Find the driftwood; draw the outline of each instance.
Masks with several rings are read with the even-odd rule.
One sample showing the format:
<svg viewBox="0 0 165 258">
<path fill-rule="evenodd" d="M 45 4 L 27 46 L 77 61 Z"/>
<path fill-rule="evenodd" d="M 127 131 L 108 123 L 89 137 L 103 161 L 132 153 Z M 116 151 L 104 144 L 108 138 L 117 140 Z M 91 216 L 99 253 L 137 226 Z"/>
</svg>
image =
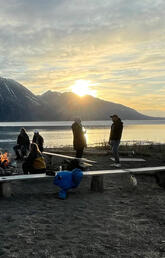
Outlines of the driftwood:
<svg viewBox="0 0 165 258">
<path fill-rule="evenodd" d="M 91 188 L 90 186 L 91 191 L 96 192 L 102 192 L 104 191 L 103 176 L 104 175 L 98 175 L 96 176 L 92 176 L 91 183 Z"/>
<path fill-rule="evenodd" d="M 8 182 L 4 182 L 6 183 L 0 183 L 0 196 L 3 197 L 10 197 L 12 193 L 11 186 L 12 185 Z"/>
<path fill-rule="evenodd" d="M 165 171 L 161 171 L 156 173 L 155 174 L 156 180 L 159 186 L 164 187 L 165 189 Z"/>
</svg>

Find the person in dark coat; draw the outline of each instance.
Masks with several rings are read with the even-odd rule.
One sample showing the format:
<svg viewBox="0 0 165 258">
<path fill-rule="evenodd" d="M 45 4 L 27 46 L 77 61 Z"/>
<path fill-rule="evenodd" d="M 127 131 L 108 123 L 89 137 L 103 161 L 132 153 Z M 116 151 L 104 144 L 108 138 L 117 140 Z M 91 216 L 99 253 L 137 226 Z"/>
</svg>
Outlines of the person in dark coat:
<svg viewBox="0 0 165 258">
<path fill-rule="evenodd" d="M 32 138 L 32 143 L 36 143 L 38 146 L 40 151 L 43 152 L 43 148 L 44 140 L 42 136 L 40 135 L 38 130 L 35 130 L 34 133 L 33 140 Z"/>
<path fill-rule="evenodd" d="M 23 159 L 25 155 L 26 156 L 27 155 L 27 151 L 29 150 L 30 143 L 29 136 L 27 134 L 25 129 L 23 128 L 22 128 L 19 135 L 18 134 L 17 142 L 17 146 L 16 144 L 13 148 L 15 152 L 16 156 L 16 160 Z M 20 154 L 19 152 L 20 149 Z"/>
<path fill-rule="evenodd" d="M 111 117 L 113 122 L 111 126 L 110 136 L 109 139 L 109 143 L 112 149 L 113 157 L 114 155 L 115 162 L 114 166 L 116 167 L 120 167 L 121 166 L 120 163 L 118 150 L 122 134 L 123 128 L 123 123 L 120 118 L 116 115 L 111 115 L 113 116 L 109 116 Z"/>
<path fill-rule="evenodd" d="M 76 156 L 77 158 L 81 158 L 83 154 L 84 147 L 87 147 L 85 135 L 85 131 L 83 127 L 82 126 L 80 118 L 76 118 L 74 121 L 73 125 L 72 123 L 73 140 L 73 144 L 74 148 L 76 151 Z"/>
<path fill-rule="evenodd" d="M 25 160 L 23 164 L 22 163 L 22 167 L 24 174 L 29 174 L 27 173 L 34 174 L 46 173 L 46 165 L 45 160 L 40 151 L 37 144 L 36 143 L 32 143 L 31 145 L 30 152 L 28 156 Z"/>
</svg>

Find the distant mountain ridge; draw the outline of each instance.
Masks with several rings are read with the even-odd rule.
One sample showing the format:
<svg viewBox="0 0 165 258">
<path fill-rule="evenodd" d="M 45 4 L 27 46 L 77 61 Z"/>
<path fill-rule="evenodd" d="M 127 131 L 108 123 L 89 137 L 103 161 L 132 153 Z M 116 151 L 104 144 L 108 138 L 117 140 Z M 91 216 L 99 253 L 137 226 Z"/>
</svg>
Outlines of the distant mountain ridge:
<svg viewBox="0 0 165 258">
<path fill-rule="evenodd" d="M 146 116 L 140 113 L 133 109 L 120 104 L 115 103 L 102 100 L 88 95 L 83 97 L 80 97 L 73 93 L 69 92 L 62 93 L 54 91 L 55 92 L 50 91 L 50 90 L 43 94 L 38 96 L 34 95 L 31 91 L 19 83 L 13 80 L 0 77 L 0 121 L 42 121 L 65 120 L 73 120 L 77 116 L 81 117 L 82 120 L 109 120 L 109 115 L 115 113 L 119 115 L 122 119 L 134 120 L 143 119 L 153 119 L 153 117 Z"/>
<path fill-rule="evenodd" d="M 133 109 L 120 104 L 118 104 L 111 102 L 106 101 L 87 95 L 82 98 L 73 93 L 69 92 L 61 93 L 57 92 L 53 92 L 49 90 L 45 93 L 38 97 L 46 104 L 50 103 L 49 104 L 50 107 L 54 110 L 58 110 L 58 116 L 60 120 L 73 120 L 74 117 L 79 116 L 80 116 L 82 120 L 108 120 L 110 115 L 113 114 L 118 114 L 122 119 L 135 120 L 149 119 L 153 119 L 153 118 L 142 114 Z"/>
</svg>

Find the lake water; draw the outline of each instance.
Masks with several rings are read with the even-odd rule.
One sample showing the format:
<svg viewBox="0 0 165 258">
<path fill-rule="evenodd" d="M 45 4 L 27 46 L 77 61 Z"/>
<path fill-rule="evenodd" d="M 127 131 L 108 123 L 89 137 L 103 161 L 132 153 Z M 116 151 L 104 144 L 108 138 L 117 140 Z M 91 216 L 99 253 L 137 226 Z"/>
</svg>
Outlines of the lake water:
<svg viewBox="0 0 165 258">
<path fill-rule="evenodd" d="M 0 148 L 6 149 L 10 149 L 16 144 L 16 140 L 20 130 L 23 126 L 26 130 L 31 140 L 32 138 L 34 129 L 39 129 L 40 133 L 44 138 L 45 142 L 45 147 L 62 147 L 68 145 L 72 145 L 73 138 L 71 128 L 72 121 L 58 121 L 56 122 L 0 122 Z M 133 120 L 127 120 L 122 122 L 124 122 L 124 126 L 122 138 L 122 141 L 150 141 L 162 143 L 165 143 L 165 120 L 149 120 L 151 121 L 143 120 Z M 103 142 L 107 142 L 109 137 L 110 128 L 112 121 L 84 121 L 82 123 L 85 128 L 87 132 L 87 138 L 88 146 L 92 146 L 97 145 Z"/>
</svg>

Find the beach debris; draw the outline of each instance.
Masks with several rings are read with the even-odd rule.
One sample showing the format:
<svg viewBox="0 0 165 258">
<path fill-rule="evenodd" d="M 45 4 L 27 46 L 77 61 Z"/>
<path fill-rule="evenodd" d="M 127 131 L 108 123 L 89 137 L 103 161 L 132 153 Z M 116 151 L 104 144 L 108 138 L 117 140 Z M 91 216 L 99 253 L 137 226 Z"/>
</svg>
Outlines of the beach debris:
<svg viewBox="0 0 165 258">
<path fill-rule="evenodd" d="M 134 175 L 130 175 L 130 182 L 134 188 L 135 187 L 137 186 L 137 180 L 135 176 Z"/>
</svg>

